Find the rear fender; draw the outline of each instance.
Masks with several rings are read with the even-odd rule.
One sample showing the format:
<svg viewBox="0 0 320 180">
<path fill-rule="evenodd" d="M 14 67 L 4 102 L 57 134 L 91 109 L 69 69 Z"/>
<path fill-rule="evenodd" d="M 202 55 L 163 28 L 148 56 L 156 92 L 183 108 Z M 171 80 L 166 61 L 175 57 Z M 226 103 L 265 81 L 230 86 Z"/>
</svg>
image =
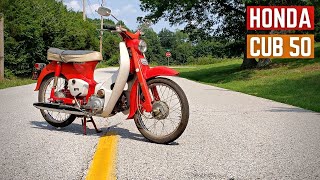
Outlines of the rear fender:
<svg viewBox="0 0 320 180">
<path fill-rule="evenodd" d="M 157 66 L 159 67 L 156 67 L 148 69 L 143 73 L 144 77 L 147 81 L 158 76 L 176 76 L 180 73 L 170 68 L 162 66 Z M 130 96 L 130 111 L 128 116 L 127 119 L 132 119 L 134 116 L 137 110 L 137 97 L 138 83 L 139 85 L 138 80 L 136 80 L 133 85 L 131 89 Z"/>
<path fill-rule="evenodd" d="M 43 68 L 38 78 L 36 87 L 34 91 L 38 91 L 40 88 L 42 82 L 45 78 L 48 75 L 55 72 L 55 67 L 54 65 L 50 63 L 51 64 L 49 64 Z"/>
</svg>

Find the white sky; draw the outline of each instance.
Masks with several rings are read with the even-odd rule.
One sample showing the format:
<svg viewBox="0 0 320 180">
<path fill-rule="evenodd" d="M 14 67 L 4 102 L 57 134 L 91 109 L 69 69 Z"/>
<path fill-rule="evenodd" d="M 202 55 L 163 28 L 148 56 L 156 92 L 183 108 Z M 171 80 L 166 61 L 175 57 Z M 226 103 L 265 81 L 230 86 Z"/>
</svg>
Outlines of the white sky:
<svg viewBox="0 0 320 180">
<path fill-rule="evenodd" d="M 140 16 L 144 16 L 146 13 L 141 11 L 139 6 L 141 1 L 137 0 L 103 0 L 105 1 L 104 6 L 107 7 L 111 9 L 114 16 L 121 20 L 131 29 L 136 30 L 138 25 L 136 18 Z M 100 16 L 95 12 L 100 6 L 102 1 L 100 0 L 86 0 L 87 6 L 86 11 L 87 17 L 92 18 L 99 18 L 100 20 Z M 160 22 L 156 24 L 151 26 L 156 32 L 159 32 L 162 28 L 166 28 L 172 31 L 176 30 L 177 29 L 183 29 L 183 26 L 175 26 L 171 27 L 167 21 L 161 20 Z M 64 4 L 70 9 L 72 9 L 75 11 L 81 11 L 82 13 L 82 0 L 63 0 Z"/>
</svg>

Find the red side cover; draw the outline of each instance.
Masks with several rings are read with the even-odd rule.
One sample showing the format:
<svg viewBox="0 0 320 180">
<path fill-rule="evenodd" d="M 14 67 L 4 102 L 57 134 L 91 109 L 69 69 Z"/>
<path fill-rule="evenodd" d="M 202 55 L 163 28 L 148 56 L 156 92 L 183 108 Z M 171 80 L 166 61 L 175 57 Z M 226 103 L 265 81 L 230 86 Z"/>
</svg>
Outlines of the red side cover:
<svg viewBox="0 0 320 180">
<path fill-rule="evenodd" d="M 98 62 L 99 61 L 91 61 L 93 62 L 79 63 L 62 63 L 61 66 L 61 74 L 67 78 L 68 79 L 76 78 L 81 79 L 89 83 L 90 86 L 95 86 L 96 82 L 94 80 L 94 70 Z M 56 72 L 55 71 L 55 70 L 57 63 L 56 61 L 51 61 L 42 71 L 38 79 L 37 84 L 35 91 L 39 90 L 41 84 L 43 80 L 48 74 Z"/>
</svg>

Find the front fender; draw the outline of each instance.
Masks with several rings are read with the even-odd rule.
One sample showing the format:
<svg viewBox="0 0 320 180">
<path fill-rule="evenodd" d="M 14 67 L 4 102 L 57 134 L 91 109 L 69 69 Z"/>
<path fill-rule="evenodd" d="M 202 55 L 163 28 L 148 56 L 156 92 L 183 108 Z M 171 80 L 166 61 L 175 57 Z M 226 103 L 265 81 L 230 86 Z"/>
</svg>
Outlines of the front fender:
<svg viewBox="0 0 320 180">
<path fill-rule="evenodd" d="M 177 71 L 167 67 L 163 66 L 159 66 L 152 68 L 148 69 L 143 73 L 144 77 L 146 80 L 151 79 L 158 76 L 176 76 L 180 73 Z M 133 85 L 131 89 L 130 96 L 130 111 L 128 116 L 127 119 L 132 119 L 134 116 L 137 110 L 137 95 L 138 83 L 139 85 L 138 80 L 136 80 Z"/>
<path fill-rule="evenodd" d="M 158 76 L 176 76 L 180 73 L 179 72 L 173 69 L 163 66 L 159 66 L 151 68 L 150 68 L 146 70 L 143 74 L 145 79 L 147 80 Z"/>
</svg>

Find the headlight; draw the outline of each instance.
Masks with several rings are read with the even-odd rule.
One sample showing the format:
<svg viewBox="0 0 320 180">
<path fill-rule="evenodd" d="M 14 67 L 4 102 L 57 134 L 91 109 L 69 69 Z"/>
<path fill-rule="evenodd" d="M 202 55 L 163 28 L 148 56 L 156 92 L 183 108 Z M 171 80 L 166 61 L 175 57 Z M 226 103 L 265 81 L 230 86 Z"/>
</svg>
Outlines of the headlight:
<svg viewBox="0 0 320 180">
<path fill-rule="evenodd" d="M 145 41 L 144 40 L 140 40 L 138 47 L 139 50 L 143 53 L 145 53 L 147 50 L 147 45 Z"/>
</svg>

